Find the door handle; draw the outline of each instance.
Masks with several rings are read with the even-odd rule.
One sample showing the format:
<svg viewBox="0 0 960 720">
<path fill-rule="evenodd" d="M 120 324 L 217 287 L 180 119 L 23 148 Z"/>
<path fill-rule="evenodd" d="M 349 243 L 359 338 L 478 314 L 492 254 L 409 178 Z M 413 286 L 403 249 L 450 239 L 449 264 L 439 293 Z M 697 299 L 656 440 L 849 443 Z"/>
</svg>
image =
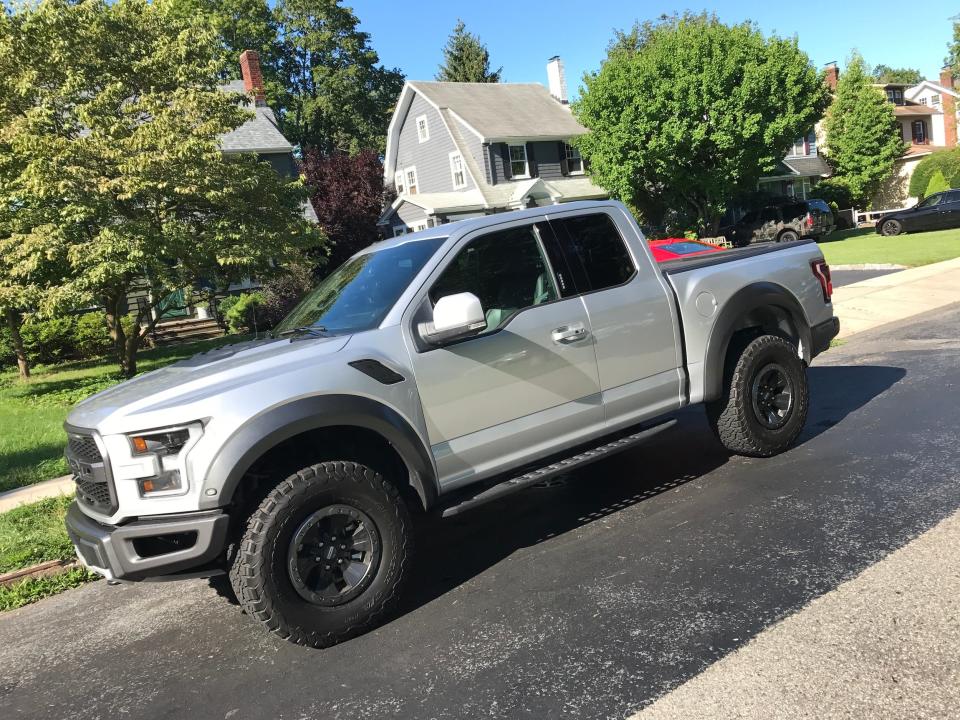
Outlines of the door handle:
<svg viewBox="0 0 960 720">
<path fill-rule="evenodd" d="M 584 339 L 587 335 L 587 331 L 583 324 L 578 323 L 571 325 L 563 326 L 552 330 L 552 339 L 556 342 L 562 344 L 569 344 Z"/>
</svg>

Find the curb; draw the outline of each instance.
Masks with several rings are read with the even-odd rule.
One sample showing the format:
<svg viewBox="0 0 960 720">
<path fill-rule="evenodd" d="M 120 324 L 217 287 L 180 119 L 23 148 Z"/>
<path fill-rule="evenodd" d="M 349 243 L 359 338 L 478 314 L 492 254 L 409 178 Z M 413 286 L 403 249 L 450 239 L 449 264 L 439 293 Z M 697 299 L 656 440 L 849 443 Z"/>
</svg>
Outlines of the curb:
<svg viewBox="0 0 960 720">
<path fill-rule="evenodd" d="M 831 271 L 869 270 L 903 270 L 908 268 L 908 266 L 897 264 L 871 263 L 857 264 L 835 265 L 830 266 Z"/>
<path fill-rule="evenodd" d="M 13 571 L 0 575 L 0 587 L 8 587 L 25 580 L 44 577 L 48 577 L 61 574 L 79 566 L 76 558 L 67 560 L 57 560 L 47 561 L 31 567 Z"/>
</svg>

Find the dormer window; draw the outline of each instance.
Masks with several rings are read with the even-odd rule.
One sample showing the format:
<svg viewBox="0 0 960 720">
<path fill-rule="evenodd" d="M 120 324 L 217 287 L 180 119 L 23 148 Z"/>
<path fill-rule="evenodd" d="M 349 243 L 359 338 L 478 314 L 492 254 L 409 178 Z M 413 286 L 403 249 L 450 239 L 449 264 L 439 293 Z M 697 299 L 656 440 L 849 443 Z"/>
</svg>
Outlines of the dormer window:
<svg viewBox="0 0 960 720">
<path fill-rule="evenodd" d="M 396 171 L 394 179 L 395 189 L 398 195 L 404 193 L 405 186 L 404 181 L 404 175 L 403 171 Z"/>
<path fill-rule="evenodd" d="M 512 144 L 508 146 L 509 148 L 509 153 L 511 177 L 521 179 L 529 177 L 529 165 L 528 163 L 525 144 Z"/>
<path fill-rule="evenodd" d="M 416 117 L 415 121 L 419 143 L 426 142 L 429 138 L 429 129 L 426 115 L 423 115 Z"/>
<path fill-rule="evenodd" d="M 887 99 L 891 102 L 896 105 L 904 105 L 903 89 L 897 88 L 888 88 L 886 91 Z"/>
<path fill-rule="evenodd" d="M 584 170 L 583 161 L 580 151 L 574 146 L 564 143 L 564 150 L 568 175 L 575 175 L 583 174 Z"/>
<path fill-rule="evenodd" d="M 451 152 L 449 156 L 453 185 L 454 189 L 463 189 L 467 186 L 465 169 L 462 155 L 458 152 Z"/>
</svg>

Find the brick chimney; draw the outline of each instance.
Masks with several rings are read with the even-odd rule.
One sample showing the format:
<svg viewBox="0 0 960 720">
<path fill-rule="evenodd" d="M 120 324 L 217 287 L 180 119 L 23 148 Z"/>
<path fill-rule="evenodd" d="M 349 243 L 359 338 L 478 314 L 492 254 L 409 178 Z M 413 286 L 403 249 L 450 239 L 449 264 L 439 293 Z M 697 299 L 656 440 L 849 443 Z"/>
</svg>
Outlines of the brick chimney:
<svg viewBox="0 0 960 720">
<path fill-rule="evenodd" d="M 263 78 L 258 53 L 252 50 L 246 50 L 241 53 L 240 58 L 241 73 L 245 90 L 248 94 L 252 94 L 256 105 L 265 107 L 266 103 Z"/>
<path fill-rule="evenodd" d="M 835 92 L 836 90 L 839 74 L 838 66 L 836 61 L 831 61 L 825 65 L 825 82 L 831 91 L 831 92 Z"/>
<path fill-rule="evenodd" d="M 548 59 L 547 68 L 548 86 L 550 94 L 556 99 L 563 104 L 568 104 L 567 86 L 566 85 L 564 64 L 562 60 L 558 55 Z"/>
<path fill-rule="evenodd" d="M 946 147 L 953 147 L 957 146 L 958 138 L 957 115 L 956 99 L 953 96 L 946 93 L 942 93 L 942 109 L 944 117 L 944 139 Z M 955 89 L 955 82 L 952 69 L 949 65 L 942 69 L 940 76 L 940 84 L 944 87 L 951 90 Z"/>
</svg>

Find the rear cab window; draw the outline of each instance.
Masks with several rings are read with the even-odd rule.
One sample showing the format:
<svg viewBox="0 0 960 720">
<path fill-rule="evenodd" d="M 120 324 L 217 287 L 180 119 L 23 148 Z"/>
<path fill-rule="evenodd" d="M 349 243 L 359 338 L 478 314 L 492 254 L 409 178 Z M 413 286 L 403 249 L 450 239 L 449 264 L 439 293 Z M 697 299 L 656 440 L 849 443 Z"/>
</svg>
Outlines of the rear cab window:
<svg viewBox="0 0 960 720">
<path fill-rule="evenodd" d="M 636 273 L 636 267 L 624 240 L 612 218 L 604 212 L 554 220 L 549 221 L 569 261 L 579 292 L 589 292 L 617 286 L 628 282 Z"/>
</svg>

